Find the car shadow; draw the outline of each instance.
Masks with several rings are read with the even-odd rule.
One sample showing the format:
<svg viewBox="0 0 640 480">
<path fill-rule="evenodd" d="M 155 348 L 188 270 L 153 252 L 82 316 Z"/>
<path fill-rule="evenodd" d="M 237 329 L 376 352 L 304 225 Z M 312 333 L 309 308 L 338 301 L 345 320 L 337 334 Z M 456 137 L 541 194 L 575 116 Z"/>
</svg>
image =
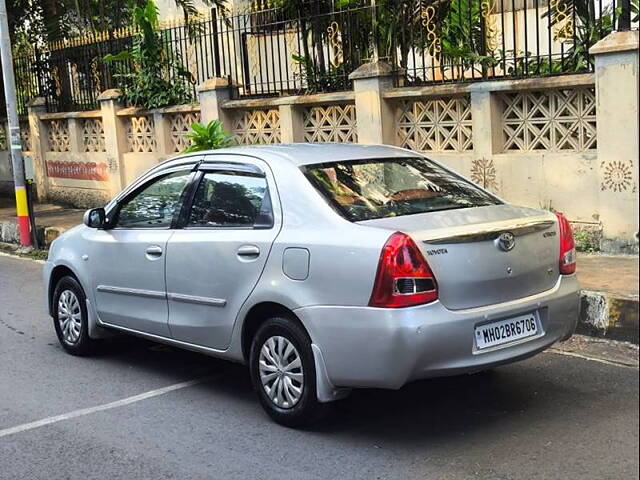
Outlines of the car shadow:
<svg viewBox="0 0 640 480">
<path fill-rule="evenodd" d="M 360 437 L 383 443 L 392 439 L 395 444 L 415 446 L 440 441 L 452 441 L 485 429 L 508 429 L 510 425 L 521 424 L 535 425 L 536 421 L 566 421 L 556 405 L 569 403 L 579 410 L 583 401 L 577 387 L 560 375 L 550 375 L 549 362 L 565 361 L 552 355 L 542 354 L 531 359 L 476 374 L 423 380 L 411 383 L 396 391 L 376 389 L 355 390 L 345 399 L 331 404 L 331 411 L 321 423 L 304 430 L 314 436 Z M 264 417 L 264 423 L 272 421 L 262 412 L 252 387 L 248 371 L 245 366 L 132 337 L 125 337 L 112 341 L 101 357 L 107 362 L 125 364 L 156 375 L 160 372 L 176 374 L 182 381 L 204 375 L 213 375 L 211 380 L 197 387 L 228 398 L 244 412 Z"/>
<path fill-rule="evenodd" d="M 367 390 L 356 390 L 344 401 L 336 404 L 335 413 L 327 423 L 319 428 L 320 432 L 357 431 L 364 435 L 375 435 L 384 438 L 392 437 L 395 441 L 411 443 L 427 438 L 440 440 L 457 437 L 469 431 L 487 426 L 499 421 L 504 422 L 530 408 L 532 400 L 531 391 L 519 389 L 513 385 L 509 373 L 497 370 L 468 375 L 430 379 L 413 382 L 396 391 L 375 389 Z"/>
</svg>

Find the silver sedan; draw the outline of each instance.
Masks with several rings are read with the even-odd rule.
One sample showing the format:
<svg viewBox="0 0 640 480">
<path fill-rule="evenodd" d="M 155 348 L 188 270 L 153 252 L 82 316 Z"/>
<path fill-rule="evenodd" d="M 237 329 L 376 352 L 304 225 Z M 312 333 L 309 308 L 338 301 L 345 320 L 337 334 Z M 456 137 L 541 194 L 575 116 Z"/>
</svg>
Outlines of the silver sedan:
<svg viewBox="0 0 640 480">
<path fill-rule="evenodd" d="M 290 427 L 311 422 L 325 412 L 330 402 L 344 397 L 352 388 L 398 388 L 415 379 L 475 372 L 531 356 L 572 335 L 577 321 L 579 299 L 573 236 L 568 222 L 561 214 L 510 205 L 438 163 L 416 153 L 392 147 L 325 144 L 233 148 L 180 156 L 152 168 L 104 207 L 87 211 L 83 224 L 65 233 L 53 243 L 44 270 L 48 309 L 61 344 L 72 355 L 89 355 L 101 340 L 117 331 L 248 364 L 260 402 L 273 419 Z"/>
</svg>

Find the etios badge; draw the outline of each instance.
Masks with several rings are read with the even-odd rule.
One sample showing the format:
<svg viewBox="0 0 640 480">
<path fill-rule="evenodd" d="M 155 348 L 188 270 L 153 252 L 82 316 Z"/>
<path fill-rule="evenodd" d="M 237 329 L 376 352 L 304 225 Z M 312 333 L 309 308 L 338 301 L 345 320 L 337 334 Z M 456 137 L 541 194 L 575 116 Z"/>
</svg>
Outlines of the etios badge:
<svg viewBox="0 0 640 480">
<path fill-rule="evenodd" d="M 496 244 L 499 249 L 503 251 L 509 251 L 513 249 L 515 245 L 515 236 L 510 232 L 505 232 L 501 234 L 496 240 Z"/>
</svg>

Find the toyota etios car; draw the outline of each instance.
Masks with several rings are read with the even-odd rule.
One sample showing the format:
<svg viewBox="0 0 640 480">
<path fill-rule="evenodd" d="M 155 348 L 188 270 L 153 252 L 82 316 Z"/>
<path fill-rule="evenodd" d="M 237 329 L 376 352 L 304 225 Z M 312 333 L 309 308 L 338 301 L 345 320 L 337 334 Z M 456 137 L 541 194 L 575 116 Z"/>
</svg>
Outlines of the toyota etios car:
<svg viewBox="0 0 640 480">
<path fill-rule="evenodd" d="M 44 271 L 48 305 L 60 343 L 70 354 L 87 355 L 110 328 L 249 365 L 260 403 L 277 422 L 296 426 L 314 419 L 327 403 L 344 396 L 350 389 L 371 387 L 397 389 L 412 380 L 477 371 L 527 358 L 572 335 L 578 318 L 578 285 L 575 275 L 575 247 L 569 223 L 562 215 L 510 205 L 439 164 L 416 153 L 393 147 L 330 144 L 241 147 L 180 156 L 152 168 L 103 208 L 88 210 L 82 224 L 53 241 Z"/>
</svg>

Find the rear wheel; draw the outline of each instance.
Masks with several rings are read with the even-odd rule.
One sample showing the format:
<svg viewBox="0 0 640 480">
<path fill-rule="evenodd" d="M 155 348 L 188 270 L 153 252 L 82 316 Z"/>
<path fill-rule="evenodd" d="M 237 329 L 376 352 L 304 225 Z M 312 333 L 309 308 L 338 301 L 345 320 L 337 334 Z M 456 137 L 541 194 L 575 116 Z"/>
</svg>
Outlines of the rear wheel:
<svg viewBox="0 0 640 480">
<path fill-rule="evenodd" d="M 251 378 L 263 408 L 276 422 L 289 427 L 305 426 L 318 421 L 327 408 L 327 404 L 320 404 L 317 399 L 316 386 L 316 374 L 310 339 L 306 333 L 297 323 L 282 317 L 274 317 L 266 321 L 257 331 L 252 342 L 250 360 Z"/>
<path fill-rule="evenodd" d="M 58 283 L 54 292 L 53 301 L 53 315 L 54 327 L 60 343 L 65 350 L 72 355 L 85 356 L 94 352 L 97 342 L 88 336 L 88 318 L 86 306 L 86 297 L 82 288 L 78 281 L 70 276 L 64 276 Z"/>
</svg>

